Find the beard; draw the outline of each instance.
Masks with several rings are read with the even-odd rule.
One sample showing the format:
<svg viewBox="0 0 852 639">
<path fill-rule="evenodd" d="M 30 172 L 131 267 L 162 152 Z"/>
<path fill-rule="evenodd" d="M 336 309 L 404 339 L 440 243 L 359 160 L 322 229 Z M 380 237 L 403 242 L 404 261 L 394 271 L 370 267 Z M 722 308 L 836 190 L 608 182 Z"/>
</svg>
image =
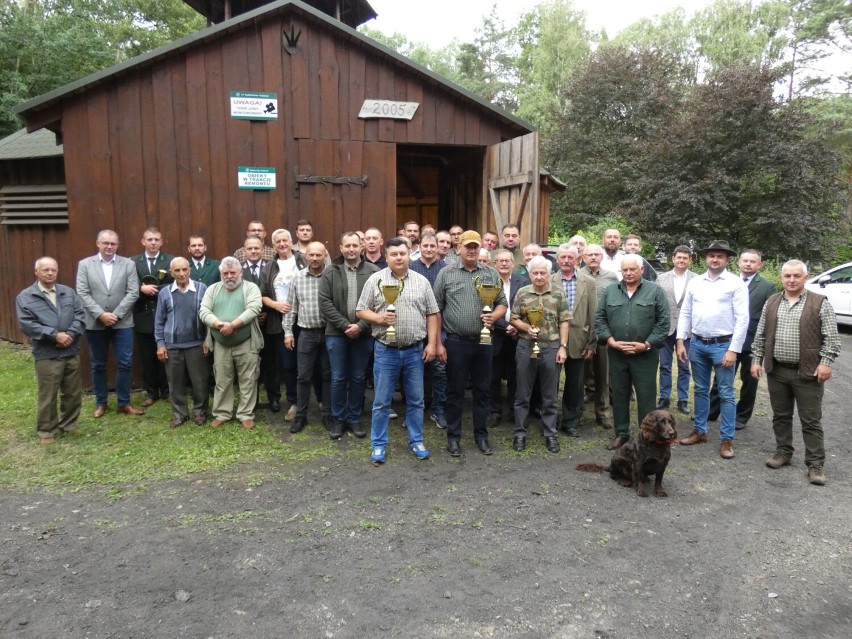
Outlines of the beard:
<svg viewBox="0 0 852 639">
<path fill-rule="evenodd" d="M 242 282 L 242 277 L 239 277 L 235 280 L 231 281 L 227 280 L 223 280 L 223 285 L 226 290 L 232 291 L 239 287 Z"/>
</svg>

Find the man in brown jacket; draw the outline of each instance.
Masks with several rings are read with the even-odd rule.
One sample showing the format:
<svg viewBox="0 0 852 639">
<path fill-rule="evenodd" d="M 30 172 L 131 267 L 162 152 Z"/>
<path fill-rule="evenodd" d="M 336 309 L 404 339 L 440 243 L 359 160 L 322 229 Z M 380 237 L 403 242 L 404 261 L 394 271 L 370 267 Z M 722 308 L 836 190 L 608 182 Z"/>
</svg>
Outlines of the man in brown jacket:
<svg viewBox="0 0 852 639">
<path fill-rule="evenodd" d="M 805 289 L 804 285 L 807 278 L 807 266 L 799 260 L 790 260 L 783 265 L 781 275 L 784 290 L 770 297 L 763 310 L 752 346 L 753 363 L 751 367 L 751 375 L 759 380 L 765 368 L 773 416 L 773 427 L 776 439 L 776 452 L 765 464 L 774 470 L 790 464 L 793 453 L 792 427 L 793 409 L 797 407 L 806 451 L 805 458 L 810 484 L 823 485 L 827 482 L 823 470 L 825 455 L 821 419 L 824 384 L 831 376 L 831 366 L 841 350 L 835 314 L 828 300 L 823 296 Z"/>
</svg>

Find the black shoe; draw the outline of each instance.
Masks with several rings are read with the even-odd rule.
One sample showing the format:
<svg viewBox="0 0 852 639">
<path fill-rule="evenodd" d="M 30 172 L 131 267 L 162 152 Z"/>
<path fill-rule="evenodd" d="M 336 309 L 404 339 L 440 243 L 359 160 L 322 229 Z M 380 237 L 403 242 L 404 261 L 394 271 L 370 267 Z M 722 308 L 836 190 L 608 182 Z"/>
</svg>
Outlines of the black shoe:
<svg viewBox="0 0 852 639">
<path fill-rule="evenodd" d="M 677 410 L 683 414 L 690 415 L 690 411 L 687 400 L 681 400 L 677 402 Z"/>
<path fill-rule="evenodd" d="M 279 400 L 274 400 L 274 399 L 269 401 L 269 410 L 272 412 L 276 412 L 274 413 L 280 412 L 281 408 Z"/>
<path fill-rule="evenodd" d="M 352 433 L 356 438 L 364 438 L 366 435 L 366 431 L 360 421 L 356 422 L 351 422 L 347 424 L 347 427 Z"/>
<path fill-rule="evenodd" d="M 580 437 L 580 433 L 578 429 L 569 427 L 565 428 L 563 432 L 568 436 L 571 437 L 579 438 Z"/>
<path fill-rule="evenodd" d="M 454 457 L 458 457 L 461 456 L 461 452 L 458 441 L 452 440 L 448 440 L 447 446 L 447 450 L 450 455 Z"/>
<path fill-rule="evenodd" d="M 614 438 L 607 447 L 608 450 L 618 450 L 622 446 L 626 444 L 629 440 L 628 436 L 619 435 Z"/>
<path fill-rule="evenodd" d="M 513 440 L 513 449 L 518 452 L 525 450 L 526 446 L 526 437 L 522 435 L 516 435 Z"/>
<path fill-rule="evenodd" d="M 330 438 L 333 440 L 341 439 L 343 432 L 343 422 L 335 419 L 334 418 L 330 418 L 328 430 Z"/>
<path fill-rule="evenodd" d="M 656 410 L 666 409 L 669 408 L 670 404 L 670 400 L 666 399 L 660 398 L 656 405 Z"/>
<path fill-rule="evenodd" d="M 489 442 L 487 438 L 482 439 L 478 440 L 477 439 L 476 444 L 480 451 L 485 455 L 491 455 L 493 451 L 490 446 Z"/>
<path fill-rule="evenodd" d="M 550 453 L 558 453 L 560 450 L 560 446 L 557 437 L 553 436 L 548 436 L 550 437 L 545 437 L 545 441 L 547 449 Z"/>
<path fill-rule="evenodd" d="M 489 429 L 496 427 L 500 423 L 501 419 L 501 413 L 490 413 L 487 419 L 486 423 L 486 427 Z"/>
<path fill-rule="evenodd" d="M 744 422 L 736 421 L 735 424 L 735 430 L 740 431 L 740 430 L 744 430 L 747 426 L 748 425 Z"/>
<path fill-rule="evenodd" d="M 297 433 L 301 431 L 305 427 L 306 423 L 306 419 L 303 417 L 297 417 L 291 424 L 289 430 L 290 433 Z"/>
</svg>

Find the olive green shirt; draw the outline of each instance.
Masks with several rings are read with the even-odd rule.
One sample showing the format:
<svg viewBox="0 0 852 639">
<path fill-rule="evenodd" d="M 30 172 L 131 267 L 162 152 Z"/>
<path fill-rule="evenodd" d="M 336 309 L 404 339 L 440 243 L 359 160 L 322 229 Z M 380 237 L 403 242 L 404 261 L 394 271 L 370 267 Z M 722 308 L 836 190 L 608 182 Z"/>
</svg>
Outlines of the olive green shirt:
<svg viewBox="0 0 852 639">
<path fill-rule="evenodd" d="M 548 290 L 538 294 L 533 285 L 527 285 L 517 291 L 512 307 L 511 319 L 530 323 L 526 312 L 528 308 L 543 307 L 544 311 L 543 318 L 538 325 L 539 331 L 538 342 L 560 341 L 560 323 L 571 320 L 571 313 L 568 308 L 568 303 L 564 291 L 559 287 L 550 286 Z M 519 332 L 519 338 L 530 340 L 529 334 Z"/>
<path fill-rule="evenodd" d="M 595 329 L 600 344 L 605 344 L 611 335 L 616 341 L 638 342 L 648 342 L 653 346 L 659 348 L 669 332 L 669 307 L 666 295 L 662 288 L 653 282 L 641 280 L 638 287 L 632 296 L 628 295 L 624 281 L 607 287 L 599 303 L 595 321 Z"/>
</svg>

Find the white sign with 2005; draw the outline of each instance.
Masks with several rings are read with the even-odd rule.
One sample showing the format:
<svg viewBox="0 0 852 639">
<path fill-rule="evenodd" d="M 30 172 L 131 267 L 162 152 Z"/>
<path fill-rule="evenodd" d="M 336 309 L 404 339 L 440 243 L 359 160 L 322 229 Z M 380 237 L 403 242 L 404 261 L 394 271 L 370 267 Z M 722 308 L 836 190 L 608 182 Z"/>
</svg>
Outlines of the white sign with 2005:
<svg viewBox="0 0 852 639">
<path fill-rule="evenodd" d="M 364 102 L 358 115 L 359 118 L 366 119 L 373 119 L 377 118 L 390 119 L 411 120 L 414 116 L 419 106 L 418 102 L 393 101 L 389 100 L 367 99 Z"/>
</svg>

